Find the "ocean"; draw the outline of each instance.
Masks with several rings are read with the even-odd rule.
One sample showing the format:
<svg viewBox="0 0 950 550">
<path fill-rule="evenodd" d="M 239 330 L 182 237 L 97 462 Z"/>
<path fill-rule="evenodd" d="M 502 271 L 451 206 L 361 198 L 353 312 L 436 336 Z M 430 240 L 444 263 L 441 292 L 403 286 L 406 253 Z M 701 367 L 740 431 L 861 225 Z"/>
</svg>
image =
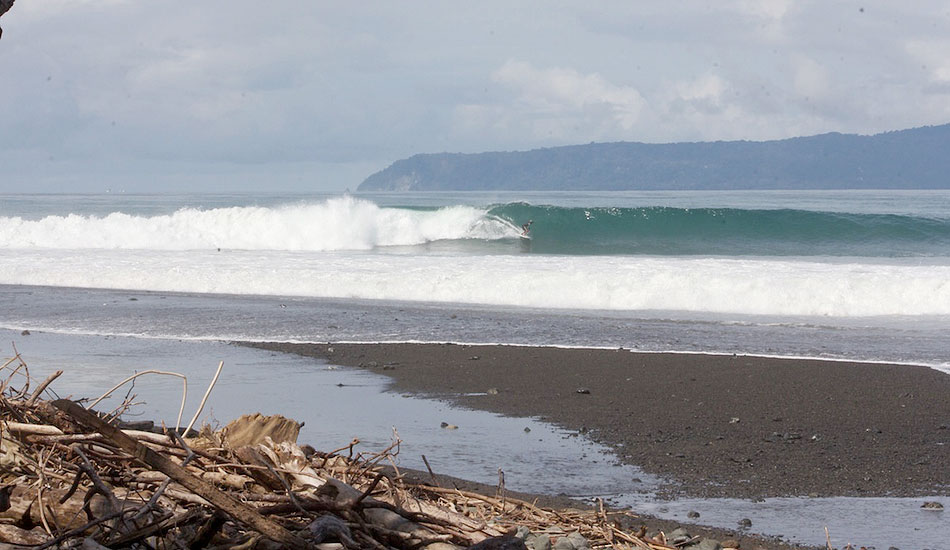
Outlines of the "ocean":
<svg viewBox="0 0 950 550">
<path fill-rule="evenodd" d="M 948 369 L 950 346 L 943 333 L 950 321 L 950 191 L 934 191 L 686 192 L 276 195 L 258 194 L 125 195 L 0 195 L 0 326 L 70 333 L 215 340 L 343 341 L 421 341 L 610 347 L 655 351 L 734 353 L 913 363 Z M 532 220 L 530 240 L 519 238 L 521 224 Z"/>
<path fill-rule="evenodd" d="M 704 521 L 733 528 L 738 517 L 752 517 L 755 531 L 823 546 L 825 524 L 834 535 L 886 545 L 913 540 L 917 547 L 938 547 L 948 534 L 938 517 L 919 514 L 920 499 L 771 499 L 755 504 L 727 499 L 661 502 L 651 493 L 658 482 L 634 467 L 618 465 L 609 451 L 530 419 L 510 419 L 386 393 L 385 378 L 304 359 L 226 345 L 230 341 L 343 342 L 442 342 L 623 348 L 640 351 L 744 354 L 920 364 L 950 373 L 950 191 L 677 192 L 604 193 L 228 194 L 0 194 L 0 355 L 22 354 L 32 376 L 41 379 L 57 368 L 67 371 L 53 386 L 59 394 L 94 398 L 131 373 L 149 369 L 180 371 L 190 380 L 186 418 L 191 418 L 219 360 L 227 366 L 200 421 L 220 424 L 245 412 L 281 413 L 306 422 L 301 438 L 329 451 L 360 437 L 364 453 L 384 449 L 397 433 L 404 441 L 400 464 L 418 468 L 423 453 L 438 471 L 491 483 L 503 467 L 510 489 L 601 497 L 664 517 L 686 521 L 687 510 L 701 509 Z M 174 423 L 181 399 L 181 381 L 141 378 L 132 390 L 138 416 Z M 464 427 L 456 432 L 439 429 L 440 420 Z M 531 219 L 530 239 L 521 238 L 521 225 Z M 500 445 L 510 451 L 504 458 L 491 450 Z M 885 526 L 881 516 L 899 519 Z"/>
</svg>

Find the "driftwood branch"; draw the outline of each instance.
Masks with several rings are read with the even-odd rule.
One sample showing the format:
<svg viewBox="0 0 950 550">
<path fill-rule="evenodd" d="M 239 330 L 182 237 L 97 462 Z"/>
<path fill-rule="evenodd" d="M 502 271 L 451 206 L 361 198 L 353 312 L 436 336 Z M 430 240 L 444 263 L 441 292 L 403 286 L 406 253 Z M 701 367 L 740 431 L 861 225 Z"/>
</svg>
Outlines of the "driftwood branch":
<svg viewBox="0 0 950 550">
<path fill-rule="evenodd" d="M 176 430 L 180 425 L 184 410 L 187 397 L 187 377 L 179 373 L 173 372 L 150 369 L 131 375 L 113 387 L 98 398 L 88 405 L 90 409 L 94 407 L 100 402 L 125 384 L 135 380 L 139 377 L 145 375 L 152 374 L 177 377 L 182 379 L 183 386 L 181 403 L 176 424 Z"/>
<path fill-rule="evenodd" d="M 43 382 L 38 387 L 34 392 L 31 398 L 27 403 L 28 406 L 32 406 L 37 400 L 45 389 L 56 379 L 63 374 L 63 370 L 58 370 L 52 374 Z"/>
<path fill-rule="evenodd" d="M 214 386 L 215 385 L 222 370 L 224 363 L 222 360 L 218 366 L 214 375 L 205 393 L 193 418 L 186 428 L 184 433 L 188 434 L 198 419 Z"/>
<path fill-rule="evenodd" d="M 206 500 L 217 509 L 275 541 L 292 548 L 307 549 L 307 543 L 281 526 L 263 517 L 254 510 L 222 492 L 207 482 L 193 475 L 184 468 L 145 446 L 72 401 L 61 399 L 51 403 L 73 418 L 79 423 L 98 432 L 143 463 L 164 473 L 193 492 Z"/>
</svg>

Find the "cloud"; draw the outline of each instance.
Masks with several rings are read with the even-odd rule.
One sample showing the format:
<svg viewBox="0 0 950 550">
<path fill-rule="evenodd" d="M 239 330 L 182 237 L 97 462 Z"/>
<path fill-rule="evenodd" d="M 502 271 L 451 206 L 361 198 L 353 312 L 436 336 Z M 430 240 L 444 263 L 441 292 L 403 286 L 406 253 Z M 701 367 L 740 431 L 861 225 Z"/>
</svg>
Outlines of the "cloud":
<svg viewBox="0 0 950 550">
<path fill-rule="evenodd" d="M 786 0 L 727 0 L 720 2 L 607 1 L 589 5 L 528 0 L 516 5 L 492 0 L 476 5 L 312 2 L 289 0 L 264 9 L 248 0 L 168 1 L 162 5 L 126 0 L 48 0 L 20 3 L 4 17 L 5 34 L 0 51 L 0 75 L 12 75 L 0 85 L 0 165 L 38 176 L 54 167 L 73 176 L 116 163 L 153 172 L 167 166 L 234 165 L 236 171 L 303 163 L 385 164 L 418 152 L 523 149 L 597 141 L 688 141 L 726 139 L 770 139 L 830 131 L 868 133 L 950 121 L 950 13 L 945 0 L 927 0 L 898 6 L 879 0 L 844 5 Z"/>
<path fill-rule="evenodd" d="M 783 40 L 786 36 L 786 21 L 789 17 L 790 8 L 793 4 L 792 0 L 738 0 L 732 5 L 727 5 L 727 9 L 731 8 L 743 16 L 752 20 L 756 34 L 768 42 L 775 42 Z"/>
<path fill-rule="evenodd" d="M 520 92 L 519 100 L 526 109 L 558 115 L 563 113 L 574 114 L 583 113 L 585 109 L 603 107 L 615 123 L 623 129 L 630 129 L 636 122 L 646 101 L 634 87 L 613 85 L 597 73 L 583 74 L 575 70 L 557 67 L 539 70 L 528 63 L 510 60 L 493 74 L 493 80 Z"/>
<path fill-rule="evenodd" d="M 926 71 L 933 83 L 950 83 L 950 40 L 944 39 L 933 39 L 931 40 L 911 40 L 905 46 L 906 51 L 920 64 L 922 69 Z"/>
<path fill-rule="evenodd" d="M 672 91 L 676 100 L 690 105 L 697 110 L 707 112 L 716 112 L 722 107 L 724 94 L 729 86 L 721 76 L 714 74 L 707 74 L 691 81 L 683 81 L 673 84 Z"/>
<path fill-rule="evenodd" d="M 491 79 L 503 88 L 507 97 L 494 104 L 464 104 L 456 107 L 455 122 L 462 130 L 527 128 L 532 135 L 542 139 L 568 139 L 572 136 L 581 136 L 585 139 L 601 139 L 620 135 L 635 127 L 647 102 L 635 87 L 613 84 L 597 73 L 584 74 L 573 69 L 560 67 L 538 68 L 524 61 L 509 60 L 491 74 Z"/>
<path fill-rule="evenodd" d="M 793 60 L 794 69 L 793 84 L 795 93 L 809 99 L 818 99 L 822 98 L 827 94 L 829 86 L 829 77 L 828 72 L 822 64 L 808 57 L 801 55 L 796 55 Z"/>
<path fill-rule="evenodd" d="M 785 17 L 788 12 L 792 2 L 791 0 L 738 0 L 735 4 L 734 8 L 741 13 L 765 20 L 774 21 L 779 21 Z"/>
</svg>

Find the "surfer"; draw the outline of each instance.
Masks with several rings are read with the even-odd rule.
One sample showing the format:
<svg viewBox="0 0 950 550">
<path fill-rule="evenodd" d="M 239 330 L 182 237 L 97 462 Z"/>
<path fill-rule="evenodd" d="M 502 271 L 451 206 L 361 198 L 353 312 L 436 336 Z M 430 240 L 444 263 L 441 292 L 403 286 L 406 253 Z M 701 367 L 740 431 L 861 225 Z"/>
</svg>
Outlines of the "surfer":
<svg viewBox="0 0 950 550">
<path fill-rule="evenodd" d="M 523 231 L 521 235 L 523 236 L 527 236 L 530 230 L 530 227 L 532 223 L 533 225 L 533 220 L 529 220 L 529 221 L 521 226 Z"/>
</svg>

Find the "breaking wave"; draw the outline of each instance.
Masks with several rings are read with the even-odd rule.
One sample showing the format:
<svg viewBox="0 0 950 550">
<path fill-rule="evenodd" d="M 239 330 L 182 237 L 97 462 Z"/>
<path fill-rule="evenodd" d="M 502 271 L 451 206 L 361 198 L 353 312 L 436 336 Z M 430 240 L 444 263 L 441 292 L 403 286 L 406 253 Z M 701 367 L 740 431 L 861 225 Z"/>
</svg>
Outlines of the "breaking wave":
<svg viewBox="0 0 950 550">
<path fill-rule="evenodd" d="M 474 239 L 496 239 L 518 235 L 516 229 L 503 221 L 485 216 L 485 210 L 468 206 L 453 206 L 435 209 L 383 208 L 371 202 L 346 196 L 317 203 L 304 203 L 270 207 L 234 207 L 210 209 L 184 208 L 167 215 L 141 216 L 118 212 L 102 216 L 80 215 L 52 215 L 36 220 L 28 220 L 17 217 L 0 218 L 0 249 L 104 249 L 183 250 L 216 249 L 313 251 L 368 250 L 376 247 L 414 245 L 441 240 Z"/>
<path fill-rule="evenodd" d="M 33 249 L 202 250 L 210 249 L 312 251 L 372 250 L 387 247 L 417 246 L 437 242 L 453 242 L 455 251 L 484 253 L 499 252 L 569 255 L 760 256 L 827 256 L 894 257 L 947 256 L 950 249 L 950 220 L 902 215 L 823 212 L 789 209 L 765 210 L 657 207 L 623 208 L 578 208 L 509 203 L 484 208 L 464 205 L 437 207 L 382 207 L 368 200 L 344 196 L 317 202 L 306 202 L 265 207 L 247 206 L 206 209 L 184 207 L 170 214 L 144 215 L 116 212 L 98 216 L 80 214 L 52 215 L 33 220 L 16 217 L 0 217 L 0 249 Z M 518 240 L 521 223 L 533 220 L 530 246 L 512 247 Z"/>
</svg>

